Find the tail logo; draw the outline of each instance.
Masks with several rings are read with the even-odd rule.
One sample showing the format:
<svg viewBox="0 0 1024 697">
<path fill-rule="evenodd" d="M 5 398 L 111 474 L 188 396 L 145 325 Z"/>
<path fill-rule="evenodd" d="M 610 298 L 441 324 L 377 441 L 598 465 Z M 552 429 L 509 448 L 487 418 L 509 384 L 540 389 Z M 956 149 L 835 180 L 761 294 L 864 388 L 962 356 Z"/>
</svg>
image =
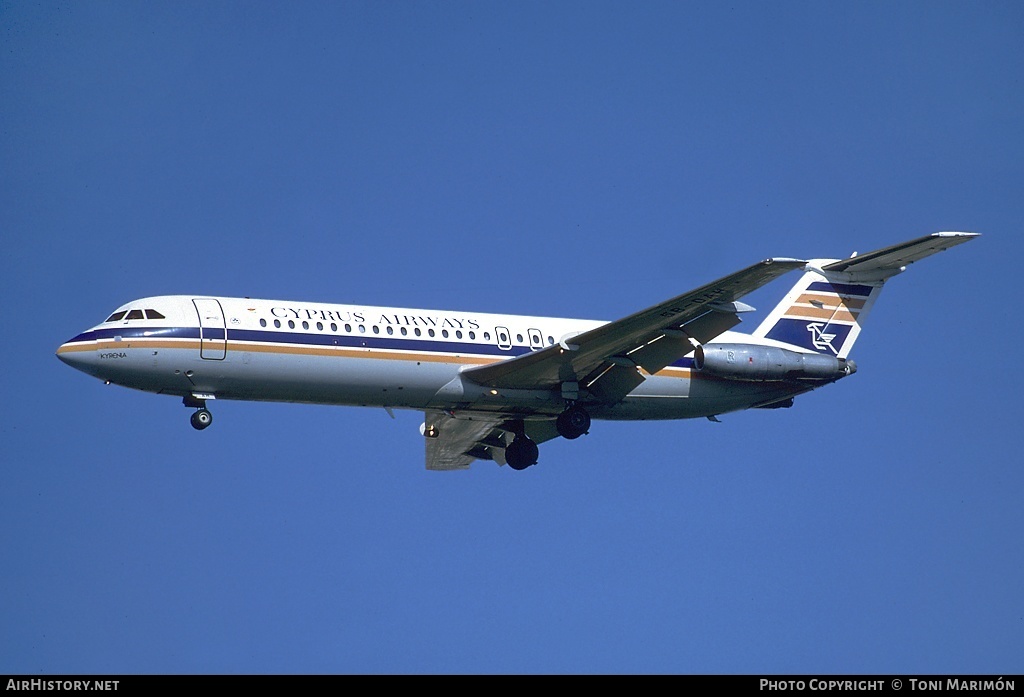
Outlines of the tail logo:
<svg viewBox="0 0 1024 697">
<path fill-rule="evenodd" d="M 832 333 L 823 333 L 827 324 L 820 322 L 813 322 L 806 325 L 807 331 L 811 333 L 811 340 L 813 347 L 821 351 L 827 348 L 835 355 L 839 354 L 837 350 L 831 343 L 836 335 Z"/>
</svg>

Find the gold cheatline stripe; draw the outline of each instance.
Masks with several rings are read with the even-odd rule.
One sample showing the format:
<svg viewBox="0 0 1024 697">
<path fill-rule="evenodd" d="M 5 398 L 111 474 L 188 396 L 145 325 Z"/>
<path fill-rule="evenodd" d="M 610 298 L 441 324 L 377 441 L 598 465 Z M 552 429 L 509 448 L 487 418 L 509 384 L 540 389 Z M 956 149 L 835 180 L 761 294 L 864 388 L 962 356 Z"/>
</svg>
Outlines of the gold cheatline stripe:
<svg viewBox="0 0 1024 697">
<path fill-rule="evenodd" d="M 62 344 L 57 350 L 56 354 L 78 352 L 91 350 L 95 350 L 95 348 L 90 341 L 89 345 L 77 343 L 75 344 Z"/>
<path fill-rule="evenodd" d="M 150 340 L 133 338 L 132 340 L 115 341 L 107 339 L 86 341 L 63 345 L 58 348 L 57 353 L 66 353 L 102 350 L 128 349 L 135 348 L 191 349 L 198 350 L 200 346 L 199 340 Z"/>
<path fill-rule="evenodd" d="M 496 362 L 502 359 L 480 356 L 471 356 L 456 354 L 442 354 L 407 352 L 387 349 L 342 347 L 314 347 L 287 345 L 252 344 L 241 342 L 228 342 L 228 348 L 232 351 L 329 356 L 360 358 L 370 357 L 377 359 L 448 363 L 480 364 Z"/>
</svg>

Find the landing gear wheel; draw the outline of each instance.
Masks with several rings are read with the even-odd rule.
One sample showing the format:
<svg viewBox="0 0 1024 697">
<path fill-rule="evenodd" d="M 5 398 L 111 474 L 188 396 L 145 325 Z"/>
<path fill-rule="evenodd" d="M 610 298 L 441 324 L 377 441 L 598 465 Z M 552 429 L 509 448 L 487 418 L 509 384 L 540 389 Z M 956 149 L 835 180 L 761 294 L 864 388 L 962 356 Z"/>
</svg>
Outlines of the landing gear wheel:
<svg viewBox="0 0 1024 697">
<path fill-rule="evenodd" d="M 507 464 L 513 469 L 519 471 L 523 470 L 537 463 L 539 454 L 539 449 L 535 442 L 524 435 L 518 435 L 505 449 L 505 456 Z"/>
<path fill-rule="evenodd" d="M 212 422 L 212 414 L 204 408 L 196 411 L 191 415 L 190 420 L 192 426 L 197 430 L 202 430 L 210 426 Z"/>
<path fill-rule="evenodd" d="M 584 408 L 575 405 L 569 407 L 559 415 L 556 421 L 556 427 L 560 435 L 567 439 L 575 439 L 587 433 L 591 424 L 591 419 L 588 413 Z"/>
</svg>

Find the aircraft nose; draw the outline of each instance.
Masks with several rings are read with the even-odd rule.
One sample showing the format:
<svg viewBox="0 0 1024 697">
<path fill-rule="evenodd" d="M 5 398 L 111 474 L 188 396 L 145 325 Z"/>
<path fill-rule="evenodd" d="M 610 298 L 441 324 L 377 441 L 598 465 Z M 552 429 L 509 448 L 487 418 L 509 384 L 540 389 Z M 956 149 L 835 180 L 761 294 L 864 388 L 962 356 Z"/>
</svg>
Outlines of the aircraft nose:
<svg viewBox="0 0 1024 697">
<path fill-rule="evenodd" d="M 69 366 L 87 373 L 93 374 L 94 358 L 94 351 L 86 349 L 72 340 L 61 345 L 56 352 L 56 357 Z"/>
<path fill-rule="evenodd" d="M 56 357 L 66 364 L 76 368 L 79 362 L 70 343 L 65 343 L 58 347 L 56 353 Z"/>
</svg>

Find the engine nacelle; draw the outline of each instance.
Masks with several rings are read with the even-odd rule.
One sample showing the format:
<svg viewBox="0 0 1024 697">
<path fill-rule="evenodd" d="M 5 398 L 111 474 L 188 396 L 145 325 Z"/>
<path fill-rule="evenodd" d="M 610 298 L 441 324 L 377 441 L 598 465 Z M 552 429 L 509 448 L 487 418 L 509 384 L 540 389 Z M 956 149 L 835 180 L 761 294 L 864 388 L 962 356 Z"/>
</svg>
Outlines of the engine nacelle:
<svg viewBox="0 0 1024 697">
<path fill-rule="evenodd" d="M 822 354 L 803 353 L 775 347 L 747 344 L 717 344 L 713 343 L 696 347 L 693 359 L 694 370 L 726 379 L 750 381 L 778 381 L 799 379 L 826 380 L 837 379 L 856 372 L 856 364 L 852 361 Z"/>
</svg>

